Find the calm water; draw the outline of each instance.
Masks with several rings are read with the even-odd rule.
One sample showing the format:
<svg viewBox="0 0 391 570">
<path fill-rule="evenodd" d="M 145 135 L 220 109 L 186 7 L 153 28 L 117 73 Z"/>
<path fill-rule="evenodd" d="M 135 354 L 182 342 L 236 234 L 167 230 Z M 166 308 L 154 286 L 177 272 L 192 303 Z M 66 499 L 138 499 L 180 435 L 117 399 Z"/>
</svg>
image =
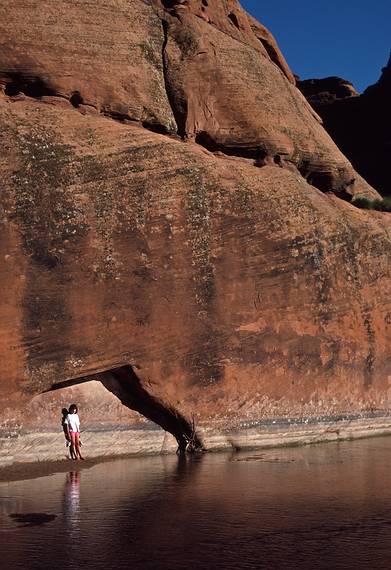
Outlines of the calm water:
<svg viewBox="0 0 391 570">
<path fill-rule="evenodd" d="M 363 441 L 232 455 L 218 454 L 180 460 L 176 457 L 157 457 L 114 461 L 83 470 L 27 481 L 0 484 L 0 567 L 6 569 L 141 569 L 168 570 L 198 568 L 202 570 L 217 569 L 391 569 L 391 437 Z"/>
</svg>

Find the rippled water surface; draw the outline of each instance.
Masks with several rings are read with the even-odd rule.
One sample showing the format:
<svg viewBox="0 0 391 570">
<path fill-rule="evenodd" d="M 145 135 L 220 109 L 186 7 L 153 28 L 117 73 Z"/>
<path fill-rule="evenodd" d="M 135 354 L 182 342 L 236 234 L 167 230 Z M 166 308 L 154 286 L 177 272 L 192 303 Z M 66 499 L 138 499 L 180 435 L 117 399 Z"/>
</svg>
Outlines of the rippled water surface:
<svg viewBox="0 0 391 570">
<path fill-rule="evenodd" d="M 6 569 L 155 569 L 290 569 L 391 569 L 391 437 L 364 441 L 230 455 L 214 454 L 191 458 L 161 457 L 118 460 L 80 471 L 73 471 L 32 480 L 0 484 L 0 567 Z"/>
</svg>

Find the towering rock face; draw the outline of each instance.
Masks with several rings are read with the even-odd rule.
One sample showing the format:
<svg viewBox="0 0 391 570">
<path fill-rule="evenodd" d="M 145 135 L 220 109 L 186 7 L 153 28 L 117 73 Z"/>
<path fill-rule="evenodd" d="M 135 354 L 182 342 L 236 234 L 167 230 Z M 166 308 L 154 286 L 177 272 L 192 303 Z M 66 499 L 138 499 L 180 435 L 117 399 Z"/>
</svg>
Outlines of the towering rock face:
<svg viewBox="0 0 391 570">
<path fill-rule="evenodd" d="M 310 80 L 299 82 L 298 86 L 314 108 L 322 118 L 326 129 L 340 148 L 352 162 L 358 172 L 384 196 L 391 196 L 391 176 L 389 166 L 391 151 L 391 112 L 389 103 L 391 94 L 391 56 L 389 62 L 382 72 L 382 76 L 376 84 L 370 87 L 360 96 L 351 91 L 351 84 L 341 79 L 337 87 L 335 80 L 331 85 L 330 78 L 322 80 Z"/>
<path fill-rule="evenodd" d="M 8 6 L 1 8 L 3 46 L 0 73 L 0 82 L 7 96 L 55 97 L 67 101 L 84 112 L 95 110 L 111 117 L 134 121 L 162 132 L 175 133 L 215 150 L 252 158 L 262 164 L 274 161 L 298 171 L 311 183 L 323 191 L 333 191 L 347 197 L 359 191 L 370 195 L 371 189 L 358 179 L 350 164 L 336 148 L 295 86 L 293 77 L 271 35 L 244 12 L 236 1 L 203 2 L 199 0 L 188 2 L 130 0 L 125 2 L 86 3 L 80 0 L 63 0 L 57 3 L 55 12 L 48 6 L 41 6 L 32 0 L 27 3 L 16 2 L 12 11 Z"/>
<path fill-rule="evenodd" d="M 128 407 L 138 410 L 177 435 L 189 435 L 189 418 L 195 413 L 200 424 L 211 427 L 264 418 L 356 412 L 388 406 L 391 308 L 390 301 L 390 218 L 387 214 L 359 211 L 346 201 L 356 193 L 376 198 L 377 194 L 354 170 L 323 129 L 318 118 L 294 84 L 293 77 L 269 32 L 247 15 L 236 1 L 105 1 L 59 0 L 55 5 L 20 0 L 0 9 L 3 47 L 0 56 L 1 217 L 0 230 L 2 300 L 0 310 L 2 425 L 35 423 L 21 414 L 23 400 L 87 379 L 98 379 Z M 43 414 L 34 408 L 41 424 L 52 420 Z"/>
</svg>

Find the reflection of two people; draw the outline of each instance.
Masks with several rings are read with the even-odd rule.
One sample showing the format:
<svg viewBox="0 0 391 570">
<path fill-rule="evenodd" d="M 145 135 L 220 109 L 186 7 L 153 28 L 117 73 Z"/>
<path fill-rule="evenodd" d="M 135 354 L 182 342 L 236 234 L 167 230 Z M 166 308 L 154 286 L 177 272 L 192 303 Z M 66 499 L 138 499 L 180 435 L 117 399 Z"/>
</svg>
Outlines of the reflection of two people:
<svg viewBox="0 0 391 570">
<path fill-rule="evenodd" d="M 72 471 L 67 473 L 67 485 L 69 485 L 71 489 L 72 488 L 78 488 L 80 484 L 80 472 L 78 471 Z"/>
<path fill-rule="evenodd" d="M 73 527 L 77 524 L 79 520 L 80 504 L 80 481 L 81 475 L 79 471 L 71 471 L 66 474 L 66 477 L 64 493 L 64 513 L 68 522 L 69 522 L 71 527 Z"/>
</svg>

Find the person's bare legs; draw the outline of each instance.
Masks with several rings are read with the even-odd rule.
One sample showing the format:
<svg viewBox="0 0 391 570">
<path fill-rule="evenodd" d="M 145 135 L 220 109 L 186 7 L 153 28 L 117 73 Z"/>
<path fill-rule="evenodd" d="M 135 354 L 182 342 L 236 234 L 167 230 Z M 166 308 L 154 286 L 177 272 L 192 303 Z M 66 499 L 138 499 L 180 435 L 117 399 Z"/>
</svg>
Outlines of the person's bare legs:
<svg viewBox="0 0 391 570">
<path fill-rule="evenodd" d="M 74 432 L 70 432 L 71 442 L 71 455 L 72 459 L 77 460 L 78 458 L 77 447 L 77 443 L 79 434 Z"/>
<path fill-rule="evenodd" d="M 74 452 L 76 457 L 74 458 L 78 459 L 78 458 L 82 460 L 84 459 L 81 454 L 80 447 L 80 434 L 78 433 L 72 433 L 72 442 L 74 446 Z"/>
<path fill-rule="evenodd" d="M 70 452 L 70 456 L 72 460 L 76 460 L 77 458 L 75 450 L 75 448 L 74 444 L 71 439 Z"/>
<path fill-rule="evenodd" d="M 76 459 L 75 451 L 74 450 L 74 446 L 72 440 L 72 438 L 67 435 L 66 438 L 67 442 L 69 442 L 69 454 L 71 459 Z"/>
</svg>

